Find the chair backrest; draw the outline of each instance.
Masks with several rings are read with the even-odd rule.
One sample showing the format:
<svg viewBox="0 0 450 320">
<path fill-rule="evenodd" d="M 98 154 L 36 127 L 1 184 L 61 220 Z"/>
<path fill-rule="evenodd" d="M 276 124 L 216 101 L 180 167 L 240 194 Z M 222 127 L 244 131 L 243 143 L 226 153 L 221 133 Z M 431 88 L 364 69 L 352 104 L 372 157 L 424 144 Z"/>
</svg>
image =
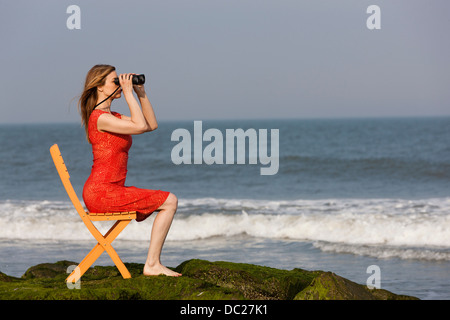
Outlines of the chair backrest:
<svg viewBox="0 0 450 320">
<path fill-rule="evenodd" d="M 66 191 L 75 208 L 85 223 L 88 222 L 90 223 L 89 219 L 85 210 L 78 198 L 74 189 L 70 181 L 70 176 L 67 169 L 58 146 L 59 145 L 55 144 L 50 148 L 50 152 L 59 175 Z"/>
</svg>

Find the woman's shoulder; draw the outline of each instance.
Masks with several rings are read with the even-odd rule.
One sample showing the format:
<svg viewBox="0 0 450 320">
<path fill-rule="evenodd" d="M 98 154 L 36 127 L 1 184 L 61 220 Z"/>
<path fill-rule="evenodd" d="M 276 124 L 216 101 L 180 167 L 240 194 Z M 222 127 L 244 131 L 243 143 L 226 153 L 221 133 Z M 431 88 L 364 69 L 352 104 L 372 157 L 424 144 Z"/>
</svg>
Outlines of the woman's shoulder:
<svg viewBox="0 0 450 320">
<path fill-rule="evenodd" d="M 107 111 L 96 109 L 95 109 L 91 112 L 90 117 L 90 118 L 97 117 L 98 117 L 103 114 L 105 113 L 109 113 Z"/>
<path fill-rule="evenodd" d="M 92 121 L 97 120 L 98 117 L 102 114 L 104 113 L 100 110 L 98 110 L 94 109 L 89 116 L 89 123 L 94 122 Z"/>
</svg>

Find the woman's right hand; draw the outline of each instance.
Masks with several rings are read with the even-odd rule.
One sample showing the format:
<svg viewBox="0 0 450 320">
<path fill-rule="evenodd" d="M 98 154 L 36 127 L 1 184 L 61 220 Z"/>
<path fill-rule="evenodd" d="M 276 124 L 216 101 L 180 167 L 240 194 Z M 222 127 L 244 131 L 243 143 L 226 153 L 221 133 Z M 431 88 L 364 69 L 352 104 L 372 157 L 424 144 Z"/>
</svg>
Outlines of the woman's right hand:
<svg viewBox="0 0 450 320">
<path fill-rule="evenodd" d="M 124 94 L 132 93 L 133 91 L 133 85 L 132 81 L 133 75 L 132 73 L 128 73 L 126 74 L 120 74 L 119 77 L 119 82 L 123 92 L 124 92 Z"/>
</svg>

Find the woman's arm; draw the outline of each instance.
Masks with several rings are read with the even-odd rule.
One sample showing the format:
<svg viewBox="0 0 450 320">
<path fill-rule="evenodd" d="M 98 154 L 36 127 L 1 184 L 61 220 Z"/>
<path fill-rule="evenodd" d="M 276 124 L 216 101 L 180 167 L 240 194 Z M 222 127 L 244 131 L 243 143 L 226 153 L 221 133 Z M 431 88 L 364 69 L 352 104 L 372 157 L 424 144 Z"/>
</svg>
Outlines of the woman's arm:
<svg viewBox="0 0 450 320">
<path fill-rule="evenodd" d="M 103 114 L 98 118 L 97 127 L 98 131 L 106 131 L 121 134 L 140 134 L 146 132 L 149 128 L 145 117 L 136 99 L 133 94 L 132 74 L 120 74 L 119 79 L 123 93 L 130 110 L 130 117 L 124 117 L 120 119 L 111 114 L 107 113 Z"/>
<path fill-rule="evenodd" d="M 152 131 L 157 129 L 158 125 L 154 111 L 152 106 L 145 91 L 145 89 L 143 85 L 134 85 L 134 89 L 139 99 L 142 109 L 143 114 L 147 123 L 147 131 Z"/>
</svg>

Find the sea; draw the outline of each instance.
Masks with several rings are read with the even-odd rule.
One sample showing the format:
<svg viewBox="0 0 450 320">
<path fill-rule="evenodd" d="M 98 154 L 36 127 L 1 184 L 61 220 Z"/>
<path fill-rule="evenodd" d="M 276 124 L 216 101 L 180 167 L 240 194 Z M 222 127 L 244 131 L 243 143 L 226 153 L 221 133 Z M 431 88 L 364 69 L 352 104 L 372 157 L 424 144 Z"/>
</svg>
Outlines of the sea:
<svg viewBox="0 0 450 320">
<path fill-rule="evenodd" d="M 126 185 L 170 191 L 179 198 L 179 206 L 162 252 L 162 263 L 173 268 L 189 258 L 254 264 L 289 270 L 296 268 L 329 271 L 363 285 L 375 283 L 383 289 L 428 300 L 450 300 L 450 117 L 416 118 L 281 119 L 253 120 L 202 120 L 202 132 L 194 131 L 194 121 L 159 121 L 159 128 L 155 131 L 133 137 L 133 144 L 130 150 Z M 57 173 L 49 152 L 52 144 L 58 144 L 79 198 L 92 166 L 92 150 L 79 123 L 51 123 L 47 124 L 0 124 L 0 272 L 20 278 L 29 267 L 42 263 L 64 260 L 80 262 L 96 243 L 70 202 Z M 268 167 L 259 157 L 250 161 L 250 141 L 244 149 L 246 163 L 215 163 L 194 163 L 194 153 L 201 154 L 213 141 L 202 135 L 209 129 L 222 133 L 223 159 L 227 150 L 226 131 L 230 129 L 252 130 L 259 134 L 258 151 L 265 142 L 260 129 L 267 129 L 267 155 L 278 150 L 278 170 L 272 175 L 261 174 L 261 168 Z M 143 222 L 132 221 L 112 244 L 124 262 L 145 263 L 155 213 Z M 182 142 L 171 137 L 177 128 L 190 133 L 191 150 L 184 148 L 183 155 L 192 158 L 191 163 L 174 164 L 173 151 Z M 108 255 L 104 252 L 95 265 L 114 265 Z M 99 230 L 106 233 L 109 224 L 95 223 Z M 270 140 L 272 129 L 278 129 L 278 140 Z"/>
</svg>

